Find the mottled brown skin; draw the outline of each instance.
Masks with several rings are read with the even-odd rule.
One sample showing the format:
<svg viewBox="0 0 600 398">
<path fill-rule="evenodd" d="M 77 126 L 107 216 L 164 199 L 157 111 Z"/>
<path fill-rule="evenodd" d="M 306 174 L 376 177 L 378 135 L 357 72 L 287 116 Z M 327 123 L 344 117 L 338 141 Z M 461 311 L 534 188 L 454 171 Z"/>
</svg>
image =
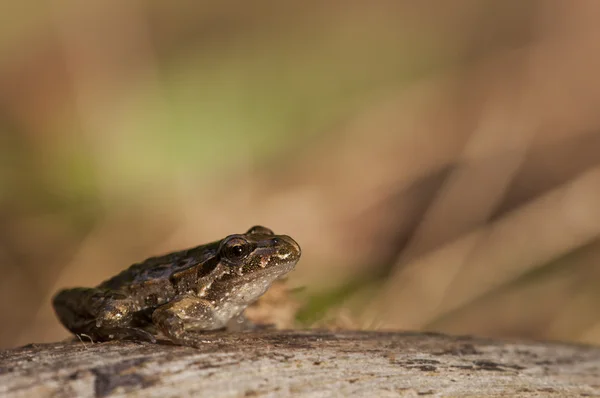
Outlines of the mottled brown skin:
<svg viewBox="0 0 600 398">
<path fill-rule="evenodd" d="M 240 319 L 243 323 L 242 313 L 247 306 L 263 295 L 274 281 L 293 270 L 301 254 L 300 246 L 289 236 L 275 234 L 265 227 L 255 226 L 243 234 L 230 235 L 222 240 L 190 249 L 148 259 L 144 262 L 135 264 L 95 288 L 77 288 L 62 290 L 53 298 L 53 305 L 59 319 L 66 328 L 78 335 L 84 335 L 95 341 L 119 339 L 129 339 L 156 342 L 158 330 L 175 343 L 185 345 L 199 345 L 199 337 L 197 332 L 224 328 Z"/>
</svg>

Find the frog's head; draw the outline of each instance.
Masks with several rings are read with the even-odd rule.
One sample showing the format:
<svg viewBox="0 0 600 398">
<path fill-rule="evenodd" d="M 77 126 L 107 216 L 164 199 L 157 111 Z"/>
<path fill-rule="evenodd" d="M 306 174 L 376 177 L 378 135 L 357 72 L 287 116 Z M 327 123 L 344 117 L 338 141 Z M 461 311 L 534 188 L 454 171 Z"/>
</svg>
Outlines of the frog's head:
<svg viewBox="0 0 600 398">
<path fill-rule="evenodd" d="M 294 268 L 300 257 L 301 250 L 298 244 L 290 237 L 286 235 L 275 235 L 270 229 L 260 226 L 254 226 L 244 234 L 231 235 L 222 240 L 219 246 L 218 255 L 220 262 L 230 269 L 230 278 L 241 278 L 249 280 L 260 279 L 270 284 L 274 280 L 288 273 Z"/>
<path fill-rule="evenodd" d="M 215 279 L 205 287 L 207 297 L 211 302 L 217 318 L 224 324 L 239 313 L 266 292 L 273 282 L 293 270 L 301 255 L 301 250 L 298 244 L 291 238 L 285 235 L 276 235 L 269 229 L 259 226 L 251 227 L 245 234 L 230 235 L 218 243 L 218 248 L 213 258 L 216 262 L 215 273 Z"/>
</svg>

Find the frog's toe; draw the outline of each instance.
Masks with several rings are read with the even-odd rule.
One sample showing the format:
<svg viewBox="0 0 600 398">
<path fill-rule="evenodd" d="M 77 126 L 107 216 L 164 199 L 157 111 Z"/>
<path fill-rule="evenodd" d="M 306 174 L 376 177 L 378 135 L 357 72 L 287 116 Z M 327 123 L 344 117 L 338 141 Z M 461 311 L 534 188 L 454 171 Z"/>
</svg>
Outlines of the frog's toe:
<svg viewBox="0 0 600 398">
<path fill-rule="evenodd" d="M 103 331 L 104 336 L 109 340 L 129 340 L 144 341 L 152 343 L 156 343 L 156 337 L 152 334 L 145 330 L 138 328 L 115 328 L 113 329 L 107 329 Z"/>
<path fill-rule="evenodd" d="M 277 325 L 273 324 L 259 324 L 255 323 L 248 319 L 245 315 L 241 314 L 236 317 L 232 318 L 227 324 L 226 329 L 230 332 L 241 332 L 260 331 L 275 330 Z"/>
<path fill-rule="evenodd" d="M 273 323 L 269 323 L 267 324 L 254 324 L 252 325 L 250 330 L 253 331 L 272 331 L 277 329 L 277 325 Z"/>
<path fill-rule="evenodd" d="M 157 341 L 155 336 L 147 331 L 143 330 L 144 329 L 133 328 L 132 330 L 133 334 L 132 338 L 136 340 L 146 341 L 152 343 L 156 343 Z"/>
</svg>

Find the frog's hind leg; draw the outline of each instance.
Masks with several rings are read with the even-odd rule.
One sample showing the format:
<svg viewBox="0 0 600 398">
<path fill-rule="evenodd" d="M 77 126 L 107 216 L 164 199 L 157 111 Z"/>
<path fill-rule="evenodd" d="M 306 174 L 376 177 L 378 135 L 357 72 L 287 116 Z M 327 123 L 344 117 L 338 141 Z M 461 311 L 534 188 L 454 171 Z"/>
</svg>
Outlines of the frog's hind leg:
<svg viewBox="0 0 600 398">
<path fill-rule="evenodd" d="M 86 334 L 90 332 L 91 325 L 95 323 L 98 308 L 94 308 L 92 304 L 94 301 L 100 302 L 95 298 L 100 298 L 103 294 L 96 289 L 86 288 L 75 288 L 62 290 L 55 295 L 52 301 L 53 307 L 61 323 L 68 329 L 74 333 L 79 334 Z"/>
<path fill-rule="evenodd" d="M 133 316 L 137 309 L 135 303 L 119 292 L 109 292 L 94 288 L 74 288 L 60 291 L 53 299 L 53 306 L 58 317 L 62 324 L 73 333 L 87 336 L 94 340 L 130 339 L 156 342 L 155 337 L 147 331 L 132 325 Z"/>
</svg>

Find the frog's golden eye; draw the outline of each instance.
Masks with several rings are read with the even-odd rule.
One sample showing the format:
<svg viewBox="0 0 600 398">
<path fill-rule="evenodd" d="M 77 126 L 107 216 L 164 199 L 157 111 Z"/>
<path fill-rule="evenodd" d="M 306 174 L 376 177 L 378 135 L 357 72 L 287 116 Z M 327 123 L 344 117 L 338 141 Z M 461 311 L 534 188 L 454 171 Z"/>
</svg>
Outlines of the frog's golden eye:
<svg viewBox="0 0 600 398">
<path fill-rule="evenodd" d="M 247 234 L 257 234 L 270 235 L 274 235 L 274 232 L 271 230 L 265 227 L 261 226 L 254 226 L 248 230 Z"/>
<path fill-rule="evenodd" d="M 247 257 L 250 252 L 251 248 L 249 243 L 244 239 L 240 237 L 232 237 L 232 238 L 225 240 L 222 244 L 220 251 L 223 258 L 231 262 L 237 262 Z"/>
</svg>

